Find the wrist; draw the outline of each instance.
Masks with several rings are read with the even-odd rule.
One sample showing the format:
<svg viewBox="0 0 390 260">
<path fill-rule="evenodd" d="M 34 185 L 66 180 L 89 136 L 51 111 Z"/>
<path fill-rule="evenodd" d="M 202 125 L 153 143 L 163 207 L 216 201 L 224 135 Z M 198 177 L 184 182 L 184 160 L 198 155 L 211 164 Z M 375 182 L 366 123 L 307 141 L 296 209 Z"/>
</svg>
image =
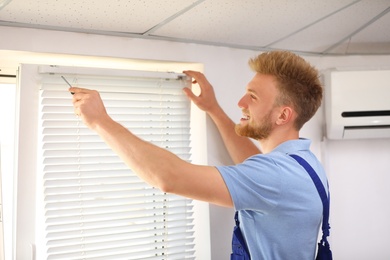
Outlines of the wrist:
<svg viewBox="0 0 390 260">
<path fill-rule="evenodd" d="M 220 115 L 225 113 L 218 103 L 216 105 L 212 107 L 208 110 L 206 111 L 209 116 L 212 117 L 219 117 Z"/>
</svg>

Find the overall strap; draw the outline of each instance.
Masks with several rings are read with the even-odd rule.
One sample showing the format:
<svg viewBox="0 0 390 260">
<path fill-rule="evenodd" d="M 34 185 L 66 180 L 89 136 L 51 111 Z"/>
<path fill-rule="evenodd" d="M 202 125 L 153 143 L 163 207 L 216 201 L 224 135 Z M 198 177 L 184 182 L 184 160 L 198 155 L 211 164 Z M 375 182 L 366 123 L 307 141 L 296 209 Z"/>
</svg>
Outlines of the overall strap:
<svg viewBox="0 0 390 260">
<path fill-rule="evenodd" d="M 323 206 L 323 212 L 322 231 L 323 233 L 321 243 L 328 243 L 327 240 L 327 236 L 329 236 L 329 231 L 330 227 L 329 222 L 329 213 L 330 193 L 328 198 L 323 184 L 315 171 L 306 160 L 299 156 L 298 155 L 290 154 L 290 156 L 296 160 L 300 165 L 304 167 L 313 181 L 321 198 Z"/>
<path fill-rule="evenodd" d="M 240 228 L 240 223 L 238 217 L 238 210 L 237 212 L 236 210 L 234 219 L 236 224 L 234 228 L 232 240 L 232 251 L 230 260 L 251 260 L 250 256 L 249 251 L 246 244 L 245 238 L 244 238 Z"/>
</svg>

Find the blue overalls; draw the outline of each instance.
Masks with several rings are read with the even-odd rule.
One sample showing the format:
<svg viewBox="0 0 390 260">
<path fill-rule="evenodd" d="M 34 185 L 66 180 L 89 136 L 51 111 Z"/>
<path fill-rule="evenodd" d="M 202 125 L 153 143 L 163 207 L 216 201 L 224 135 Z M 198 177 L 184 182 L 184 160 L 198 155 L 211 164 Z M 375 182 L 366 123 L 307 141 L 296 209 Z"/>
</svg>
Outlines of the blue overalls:
<svg viewBox="0 0 390 260">
<path fill-rule="evenodd" d="M 234 216 L 236 225 L 234 228 L 232 242 L 232 249 L 231 260 L 250 260 L 250 257 L 248 249 L 246 245 L 245 240 L 243 236 L 239 227 L 238 213 L 236 210 L 235 217 Z"/>
</svg>

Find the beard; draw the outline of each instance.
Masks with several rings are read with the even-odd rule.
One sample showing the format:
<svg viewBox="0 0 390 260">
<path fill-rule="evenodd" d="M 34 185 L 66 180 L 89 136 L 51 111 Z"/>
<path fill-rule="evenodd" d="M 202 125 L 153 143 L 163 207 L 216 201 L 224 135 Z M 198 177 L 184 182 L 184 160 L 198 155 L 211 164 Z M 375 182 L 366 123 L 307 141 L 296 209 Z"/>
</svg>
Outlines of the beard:
<svg viewBox="0 0 390 260">
<path fill-rule="evenodd" d="M 250 122 L 247 122 L 249 123 L 245 125 L 237 124 L 235 127 L 235 131 L 239 136 L 243 136 L 255 139 L 256 140 L 263 140 L 268 138 L 272 131 L 273 127 L 273 125 L 271 119 L 271 111 L 266 115 L 265 115 L 259 124 L 250 124 Z"/>
</svg>

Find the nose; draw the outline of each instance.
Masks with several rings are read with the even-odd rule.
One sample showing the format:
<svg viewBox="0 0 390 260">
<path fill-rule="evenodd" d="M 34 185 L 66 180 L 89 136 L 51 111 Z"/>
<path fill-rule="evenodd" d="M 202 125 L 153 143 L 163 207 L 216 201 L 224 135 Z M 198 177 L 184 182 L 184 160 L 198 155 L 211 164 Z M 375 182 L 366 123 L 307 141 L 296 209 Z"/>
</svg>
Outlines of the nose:
<svg viewBox="0 0 390 260">
<path fill-rule="evenodd" d="M 243 96 L 242 96 L 240 100 L 238 102 L 238 107 L 241 108 L 247 108 L 247 102 L 245 101 L 246 97 L 246 95 L 245 95 Z"/>
</svg>

